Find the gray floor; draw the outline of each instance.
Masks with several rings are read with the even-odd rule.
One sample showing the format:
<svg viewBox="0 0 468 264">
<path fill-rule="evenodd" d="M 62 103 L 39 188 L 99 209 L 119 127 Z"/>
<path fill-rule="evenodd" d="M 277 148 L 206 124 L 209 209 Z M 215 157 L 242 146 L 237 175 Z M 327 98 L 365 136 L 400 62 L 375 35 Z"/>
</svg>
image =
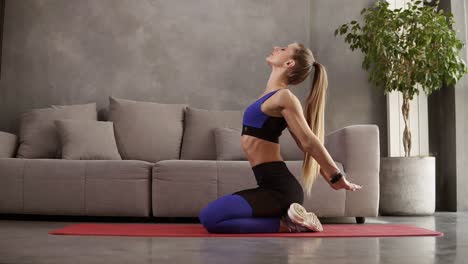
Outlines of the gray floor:
<svg viewBox="0 0 468 264">
<path fill-rule="evenodd" d="M 155 263 L 271 263 L 410 263 L 468 263 L 468 213 L 459 213 L 437 212 L 434 216 L 416 217 L 389 217 L 367 218 L 365 223 L 403 223 L 436 230 L 445 233 L 443 237 L 397 237 L 375 238 L 186 238 L 168 237 L 164 238 L 101 236 L 73 236 L 47 235 L 48 231 L 81 221 L 61 221 L 9 218 L 0 218 L 0 264 L 7 263 Z M 354 223 L 352 218 L 322 218 L 322 223 Z"/>
</svg>

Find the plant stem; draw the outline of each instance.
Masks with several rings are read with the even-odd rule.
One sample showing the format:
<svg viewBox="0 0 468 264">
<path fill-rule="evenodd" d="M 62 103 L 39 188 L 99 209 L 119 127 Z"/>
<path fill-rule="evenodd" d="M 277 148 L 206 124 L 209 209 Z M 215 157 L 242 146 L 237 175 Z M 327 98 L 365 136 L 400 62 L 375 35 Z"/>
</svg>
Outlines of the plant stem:
<svg viewBox="0 0 468 264">
<path fill-rule="evenodd" d="M 409 157 L 410 156 L 411 144 L 411 133 L 409 127 L 409 97 L 406 91 L 405 93 L 404 91 L 403 96 L 402 113 L 405 124 L 405 128 L 403 134 L 403 143 L 404 145 L 405 157 Z"/>
</svg>

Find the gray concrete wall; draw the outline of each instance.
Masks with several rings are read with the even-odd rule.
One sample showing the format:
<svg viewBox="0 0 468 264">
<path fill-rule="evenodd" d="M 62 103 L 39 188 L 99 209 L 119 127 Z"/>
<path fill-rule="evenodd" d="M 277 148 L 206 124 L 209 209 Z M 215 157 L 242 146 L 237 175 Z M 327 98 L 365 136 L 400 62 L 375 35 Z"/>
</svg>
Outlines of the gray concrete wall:
<svg viewBox="0 0 468 264">
<path fill-rule="evenodd" d="M 329 80 L 329 94 L 327 102 L 325 127 L 327 132 L 352 124 L 377 124 L 380 129 L 382 154 L 387 155 L 385 97 L 367 82 L 368 74 L 361 67 L 362 55 L 357 51 L 352 52 L 345 44 L 343 38 L 334 38 L 333 30 L 341 24 L 358 18 L 361 9 L 374 1 L 368 0 L 353 1 L 352 6 L 347 0 L 299 0 L 295 1 L 207 0 L 202 1 L 184 0 L 171 1 L 127 0 L 86 0 L 74 1 L 52 0 L 47 1 L 33 0 L 24 1 L 6 0 L 5 14 L 2 71 L 0 83 L 0 130 L 18 133 L 20 113 L 35 108 L 47 107 L 53 104 L 72 104 L 97 102 L 101 118 L 105 116 L 109 95 L 130 99 L 169 103 L 187 103 L 196 108 L 236 110 L 244 108 L 264 90 L 270 71 L 265 59 L 271 51 L 273 45 L 285 45 L 294 41 L 301 42 L 310 47 L 319 61 L 327 67 Z M 311 86 L 311 77 L 305 82 L 291 89 L 299 98 L 304 100 Z"/>
<path fill-rule="evenodd" d="M 0 86 L 1 109 L 0 130 L 17 131 L 19 113 L 34 108 L 47 107 L 52 104 L 71 104 L 97 101 L 99 109 L 107 108 L 109 95 L 138 100 L 144 100 L 168 103 L 188 103 L 195 107 L 214 109 L 240 109 L 263 92 L 269 73 L 269 68 L 265 60 L 274 45 L 284 45 L 294 40 L 308 44 L 308 1 L 304 0 L 287 5 L 285 1 L 219 1 L 215 0 L 195 1 L 135 1 L 131 0 L 65 1 L 61 0 L 43 1 L 36 0 L 22 1 L 6 0 L 3 70 Z M 295 15 L 284 14 L 285 8 Z"/>
<path fill-rule="evenodd" d="M 360 11 L 365 7 L 369 7 L 374 4 L 375 0 L 356 0 L 351 2 L 343 0 L 312 0 L 311 4 L 310 25 L 311 30 L 310 41 L 312 49 L 318 61 L 327 67 L 329 86 L 328 97 L 326 109 L 326 132 L 344 126 L 356 124 L 375 124 L 379 126 L 381 156 L 387 156 L 387 128 L 386 105 L 386 95 L 368 82 L 369 73 L 361 67 L 363 55 L 360 50 L 352 51 L 344 40 L 345 35 L 334 37 L 334 30 L 345 23 L 355 20 L 363 22 L 360 16 Z"/>
</svg>

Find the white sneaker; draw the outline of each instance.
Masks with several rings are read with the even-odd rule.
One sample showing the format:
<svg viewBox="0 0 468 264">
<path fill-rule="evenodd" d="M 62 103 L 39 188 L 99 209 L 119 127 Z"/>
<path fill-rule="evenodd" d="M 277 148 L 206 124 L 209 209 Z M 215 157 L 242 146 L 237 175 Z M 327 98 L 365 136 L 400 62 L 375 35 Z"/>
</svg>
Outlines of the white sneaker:
<svg viewBox="0 0 468 264">
<path fill-rule="evenodd" d="M 294 223 L 302 226 L 312 231 L 318 232 L 322 232 L 323 230 L 322 224 L 320 222 L 317 216 L 312 212 L 307 212 L 306 210 L 301 204 L 297 203 L 292 203 L 289 208 L 287 213 L 289 220 L 290 220 Z"/>
</svg>

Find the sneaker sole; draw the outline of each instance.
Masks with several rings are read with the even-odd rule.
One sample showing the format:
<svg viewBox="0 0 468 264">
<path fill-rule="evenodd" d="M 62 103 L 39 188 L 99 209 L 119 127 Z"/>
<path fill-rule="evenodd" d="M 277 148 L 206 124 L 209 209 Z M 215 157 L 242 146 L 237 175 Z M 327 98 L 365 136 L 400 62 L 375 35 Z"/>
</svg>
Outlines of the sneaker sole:
<svg viewBox="0 0 468 264">
<path fill-rule="evenodd" d="M 323 230 L 322 224 L 320 222 L 317 216 L 312 212 L 307 212 L 305 208 L 301 205 L 297 203 L 292 203 L 289 208 L 288 213 L 289 218 L 294 222 L 303 226 L 305 226 L 310 229 L 317 232 L 322 232 Z"/>
</svg>

